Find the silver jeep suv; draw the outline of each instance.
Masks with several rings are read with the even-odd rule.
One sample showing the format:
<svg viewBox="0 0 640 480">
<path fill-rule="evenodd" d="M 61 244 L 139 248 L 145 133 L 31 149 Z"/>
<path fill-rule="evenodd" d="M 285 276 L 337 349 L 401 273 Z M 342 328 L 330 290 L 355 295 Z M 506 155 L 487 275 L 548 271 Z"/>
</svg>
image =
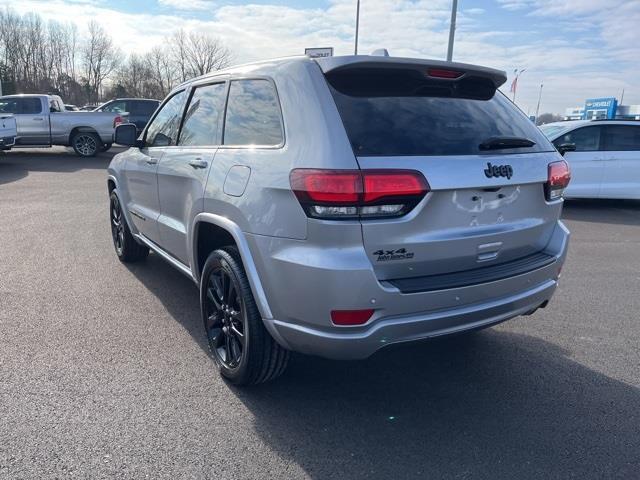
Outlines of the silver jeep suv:
<svg viewBox="0 0 640 480">
<path fill-rule="evenodd" d="M 506 81 L 504 72 L 466 64 L 377 56 L 349 56 L 314 59 L 299 56 L 224 69 L 180 85 L 164 100 L 138 140 L 134 125 L 120 125 L 115 141 L 132 147 L 114 158 L 109 168 L 110 217 L 116 254 L 124 263 L 144 259 L 151 250 L 199 284 L 202 318 L 212 354 L 223 376 L 237 384 L 259 383 L 274 378 L 284 371 L 291 351 L 340 359 L 362 359 L 387 345 L 485 327 L 545 307 L 554 292 L 567 249 L 569 233 L 560 220 L 563 190 L 569 182 L 569 168 L 549 141 L 497 88 Z"/>
</svg>

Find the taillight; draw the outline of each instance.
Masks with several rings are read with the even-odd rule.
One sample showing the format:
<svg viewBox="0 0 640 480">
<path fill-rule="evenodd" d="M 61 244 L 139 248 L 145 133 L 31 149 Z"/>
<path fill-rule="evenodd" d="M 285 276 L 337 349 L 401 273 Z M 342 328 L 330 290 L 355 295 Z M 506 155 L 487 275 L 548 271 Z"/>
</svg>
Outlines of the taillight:
<svg viewBox="0 0 640 480">
<path fill-rule="evenodd" d="M 427 75 L 431 77 L 437 78 L 450 79 L 456 79 L 462 76 L 464 72 L 452 70 L 436 68 L 429 68 L 427 71 Z"/>
<path fill-rule="evenodd" d="M 123 123 L 123 118 L 119 115 L 114 118 L 113 125 L 114 128 L 119 125 Z"/>
<path fill-rule="evenodd" d="M 545 192 L 547 201 L 556 200 L 562 197 L 564 190 L 568 185 L 571 178 L 569 165 L 563 160 L 548 164 L 548 180 L 545 186 Z"/>
<path fill-rule="evenodd" d="M 364 310 L 331 310 L 331 316 L 332 322 L 336 325 L 348 326 L 361 325 L 366 323 L 370 319 L 374 312 L 373 308 Z"/>
<path fill-rule="evenodd" d="M 291 187 L 308 216 L 315 218 L 332 219 L 376 218 L 399 216 L 406 214 L 422 199 L 429 190 L 429 184 L 420 172 L 408 170 L 334 170 L 294 169 L 290 175 Z"/>
</svg>

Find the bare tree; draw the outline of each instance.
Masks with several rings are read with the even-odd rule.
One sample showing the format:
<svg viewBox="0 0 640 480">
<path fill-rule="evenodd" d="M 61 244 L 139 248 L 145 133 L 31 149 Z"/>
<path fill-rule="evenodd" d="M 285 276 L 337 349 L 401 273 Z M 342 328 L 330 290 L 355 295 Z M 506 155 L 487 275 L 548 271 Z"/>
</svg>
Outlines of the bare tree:
<svg viewBox="0 0 640 480">
<path fill-rule="evenodd" d="M 220 40 L 210 34 L 193 31 L 178 30 L 166 38 L 164 44 L 156 47 L 144 54 L 131 54 L 126 60 L 109 35 L 96 21 L 88 24 L 88 34 L 80 36 L 74 23 L 44 22 L 39 15 L 31 13 L 20 15 L 9 8 L 0 11 L 0 79 L 7 88 L 5 93 L 56 93 L 71 103 L 99 102 L 105 95 L 163 98 L 178 84 L 192 78 L 227 66 L 230 61 L 230 52 Z"/>
<path fill-rule="evenodd" d="M 217 38 L 207 33 L 192 31 L 188 33 L 181 29 L 172 34 L 171 43 L 173 46 L 172 55 L 174 63 L 179 74 L 179 81 L 185 81 L 191 78 L 205 74 L 212 71 L 222 69 L 229 65 L 231 58 L 230 52 L 224 44 Z"/>
<path fill-rule="evenodd" d="M 82 51 L 82 61 L 87 89 L 88 96 L 90 101 L 98 101 L 100 97 L 100 93 L 104 82 L 115 70 L 121 62 L 122 54 L 120 50 L 114 45 L 112 39 L 100 25 L 96 21 L 91 21 L 88 27 L 89 35 Z"/>
<path fill-rule="evenodd" d="M 155 47 L 145 57 L 147 67 L 150 73 L 150 80 L 152 80 L 154 89 L 153 91 L 155 98 L 164 98 L 170 91 L 179 81 L 177 77 L 177 69 L 173 64 L 171 55 L 169 55 L 166 48 Z"/>
</svg>

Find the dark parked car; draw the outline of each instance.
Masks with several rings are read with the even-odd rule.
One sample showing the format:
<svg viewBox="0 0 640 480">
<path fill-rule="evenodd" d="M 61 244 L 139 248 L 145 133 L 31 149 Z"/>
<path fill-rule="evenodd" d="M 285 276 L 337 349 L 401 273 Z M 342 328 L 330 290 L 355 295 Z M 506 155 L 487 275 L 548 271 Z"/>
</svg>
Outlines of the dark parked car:
<svg viewBox="0 0 640 480">
<path fill-rule="evenodd" d="M 152 115 L 159 105 L 161 101 L 152 99 L 128 98 L 118 98 L 105 103 L 94 110 L 99 111 L 118 113 L 128 112 L 130 122 L 135 124 L 139 133 L 143 130 Z"/>
</svg>

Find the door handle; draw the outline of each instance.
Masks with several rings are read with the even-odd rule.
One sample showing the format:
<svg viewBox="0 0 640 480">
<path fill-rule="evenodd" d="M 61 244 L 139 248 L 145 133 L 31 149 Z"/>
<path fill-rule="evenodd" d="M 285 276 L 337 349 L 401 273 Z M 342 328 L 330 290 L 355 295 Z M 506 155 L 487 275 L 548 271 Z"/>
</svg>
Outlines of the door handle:
<svg viewBox="0 0 640 480">
<path fill-rule="evenodd" d="M 189 163 L 193 168 L 198 169 L 203 169 L 207 167 L 208 166 L 208 162 L 203 160 L 199 158 L 197 158 L 197 159 L 189 161 Z"/>
<path fill-rule="evenodd" d="M 158 159 L 157 158 L 149 157 L 149 158 L 145 160 L 147 164 L 152 165 L 154 165 L 158 163 Z"/>
<path fill-rule="evenodd" d="M 33 120 L 36 121 L 44 121 L 44 118 L 42 117 L 34 117 Z"/>
</svg>

